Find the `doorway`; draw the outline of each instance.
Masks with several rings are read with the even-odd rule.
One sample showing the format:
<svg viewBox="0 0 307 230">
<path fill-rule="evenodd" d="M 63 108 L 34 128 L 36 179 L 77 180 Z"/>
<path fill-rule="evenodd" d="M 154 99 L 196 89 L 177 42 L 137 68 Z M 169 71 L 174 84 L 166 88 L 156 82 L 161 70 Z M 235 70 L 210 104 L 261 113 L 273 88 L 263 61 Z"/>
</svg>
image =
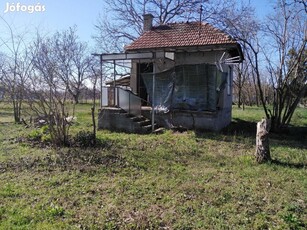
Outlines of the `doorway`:
<svg viewBox="0 0 307 230">
<path fill-rule="evenodd" d="M 148 106 L 148 95 L 147 90 L 145 84 L 141 75 L 144 73 L 153 73 L 153 63 L 151 62 L 149 63 L 138 63 L 137 68 L 138 68 L 137 85 L 137 93 L 142 100 L 142 106 Z"/>
</svg>

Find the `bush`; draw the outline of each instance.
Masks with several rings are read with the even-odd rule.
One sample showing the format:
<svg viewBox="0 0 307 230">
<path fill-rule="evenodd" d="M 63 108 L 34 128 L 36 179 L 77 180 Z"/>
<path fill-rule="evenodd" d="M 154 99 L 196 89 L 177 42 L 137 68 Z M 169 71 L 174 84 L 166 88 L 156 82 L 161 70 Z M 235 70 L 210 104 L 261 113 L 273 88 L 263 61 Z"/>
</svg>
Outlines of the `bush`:
<svg viewBox="0 0 307 230">
<path fill-rule="evenodd" d="M 92 147 L 96 145 L 96 140 L 95 136 L 92 132 L 86 131 L 79 131 L 74 138 L 74 144 L 79 147 Z"/>
<path fill-rule="evenodd" d="M 51 140 L 51 136 L 50 134 L 48 125 L 45 125 L 38 129 L 36 129 L 32 131 L 28 134 L 28 139 L 32 141 L 46 142 L 45 143 L 52 141 Z"/>
<path fill-rule="evenodd" d="M 41 132 L 39 132 L 41 131 L 36 129 L 32 131 L 28 134 L 28 139 L 30 139 L 32 141 L 40 141 L 42 136 Z"/>
</svg>

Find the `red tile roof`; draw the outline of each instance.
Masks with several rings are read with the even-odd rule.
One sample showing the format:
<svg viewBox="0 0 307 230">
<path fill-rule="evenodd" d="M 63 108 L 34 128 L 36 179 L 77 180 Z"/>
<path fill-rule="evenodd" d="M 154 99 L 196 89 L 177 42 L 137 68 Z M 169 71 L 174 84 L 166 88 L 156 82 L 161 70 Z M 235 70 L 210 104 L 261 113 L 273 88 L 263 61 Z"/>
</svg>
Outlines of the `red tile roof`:
<svg viewBox="0 0 307 230">
<path fill-rule="evenodd" d="M 136 40 L 129 45 L 125 47 L 125 51 L 130 51 L 144 49 L 165 48 L 169 48 L 199 46 L 217 45 L 228 44 L 236 44 L 236 41 L 226 34 L 220 30 L 215 28 L 208 23 L 190 22 L 185 23 L 176 23 L 164 25 L 153 27 L 150 31 L 146 31 Z"/>
</svg>

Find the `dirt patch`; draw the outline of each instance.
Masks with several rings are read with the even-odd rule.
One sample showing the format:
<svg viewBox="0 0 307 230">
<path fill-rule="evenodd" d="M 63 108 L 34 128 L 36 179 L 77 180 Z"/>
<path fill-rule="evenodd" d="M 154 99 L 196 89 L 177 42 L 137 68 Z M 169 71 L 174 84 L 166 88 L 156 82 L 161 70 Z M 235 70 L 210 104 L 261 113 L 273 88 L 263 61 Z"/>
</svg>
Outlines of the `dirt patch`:
<svg viewBox="0 0 307 230">
<path fill-rule="evenodd" d="M 126 163 L 125 159 L 119 155 L 115 153 L 110 154 L 104 151 L 104 149 L 90 148 L 86 149 L 82 148 L 68 148 L 66 149 L 60 149 L 54 150 L 55 154 L 48 154 L 44 156 L 27 156 L 16 158 L 9 159 L 5 162 L 0 162 L 0 173 L 8 171 L 21 171 L 28 170 L 47 171 L 51 171 L 59 169 L 62 170 L 74 170 L 87 171 L 94 170 L 101 166 L 106 167 L 124 167 Z"/>
</svg>

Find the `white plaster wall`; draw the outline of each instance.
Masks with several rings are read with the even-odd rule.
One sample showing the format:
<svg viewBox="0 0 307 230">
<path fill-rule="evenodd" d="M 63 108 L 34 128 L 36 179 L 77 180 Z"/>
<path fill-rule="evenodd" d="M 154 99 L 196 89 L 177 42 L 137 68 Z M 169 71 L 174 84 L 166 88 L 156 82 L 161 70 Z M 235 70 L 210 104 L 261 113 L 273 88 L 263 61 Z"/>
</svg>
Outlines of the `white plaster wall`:
<svg viewBox="0 0 307 230">
<path fill-rule="evenodd" d="M 176 53 L 175 60 L 176 65 L 191 64 L 203 64 L 201 63 L 215 64 L 215 62 L 219 60 L 223 54 L 223 51 L 209 51 L 207 52 L 189 52 L 191 53 L 186 52 Z"/>
</svg>

